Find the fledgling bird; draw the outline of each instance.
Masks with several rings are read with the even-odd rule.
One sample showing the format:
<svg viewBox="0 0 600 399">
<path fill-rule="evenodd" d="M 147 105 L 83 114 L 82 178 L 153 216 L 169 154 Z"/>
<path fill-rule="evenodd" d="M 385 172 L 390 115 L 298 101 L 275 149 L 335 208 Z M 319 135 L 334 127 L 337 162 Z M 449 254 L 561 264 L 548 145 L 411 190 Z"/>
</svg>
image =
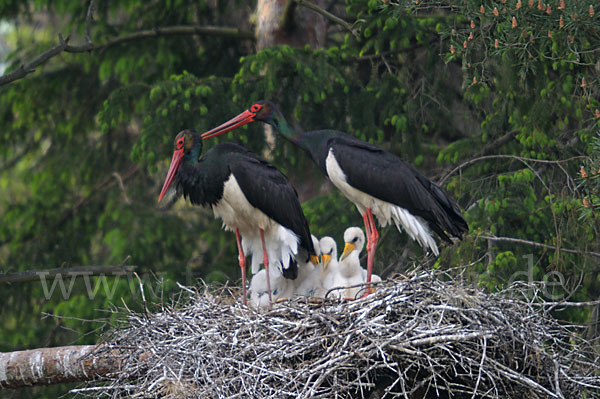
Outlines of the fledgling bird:
<svg viewBox="0 0 600 399">
<path fill-rule="evenodd" d="M 299 260 L 303 258 L 302 253 L 297 263 L 298 265 L 298 274 L 297 279 L 293 280 L 294 284 L 294 295 L 303 295 L 299 293 L 299 289 L 303 283 L 307 278 L 312 273 L 316 266 L 310 261 L 305 261 Z M 311 238 L 317 258 L 321 255 L 319 244 L 317 237 L 311 234 Z"/>
<path fill-rule="evenodd" d="M 337 246 L 334 239 L 328 236 L 326 236 L 321 238 L 318 244 L 319 249 L 321 252 L 321 261 L 301 284 L 297 291 L 297 295 L 324 298 L 328 290 L 325 287 L 325 281 L 328 277 L 331 271 L 337 268 Z"/>
<path fill-rule="evenodd" d="M 367 282 L 367 271 L 360 266 L 360 254 L 364 246 L 365 238 L 363 231 L 358 227 L 349 227 L 344 233 L 344 237 L 345 245 L 344 250 L 340 258 L 336 274 L 332 277 L 332 281 L 327 283 L 332 287 L 348 287 L 338 292 L 337 296 L 347 299 L 354 299 L 364 293 L 365 287 L 351 287 L 353 286 Z M 371 282 L 381 281 L 380 277 L 373 274 Z"/>
<path fill-rule="evenodd" d="M 269 295 L 265 269 L 261 269 L 252 277 L 249 288 L 250 296 L 250 304 L 255 307 L 267 307 L 271 306 Z M 286 278 L 277 270 L 270 269 L 271 298 L 273 302 L 283 298 L 288 298 L 292 297 L 295 291 L 295 280 L 291 280 Z"/>
</svg>

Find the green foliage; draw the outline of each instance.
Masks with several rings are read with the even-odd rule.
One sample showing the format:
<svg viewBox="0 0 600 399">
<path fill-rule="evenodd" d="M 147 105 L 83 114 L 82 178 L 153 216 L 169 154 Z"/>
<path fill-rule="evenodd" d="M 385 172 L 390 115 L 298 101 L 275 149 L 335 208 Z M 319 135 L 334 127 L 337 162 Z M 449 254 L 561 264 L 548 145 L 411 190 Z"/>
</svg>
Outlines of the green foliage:
<svg viewBox="0 0 600 399">
<path fill-rule="evenodd" d="M 235 240 L 206 209 L 179 203 L 159 209 L 155 204 L 171 155 L 174 135 L 184 127 L 203 131 L 224 122 L 262 98 L 275 101 L 289 120 L 304 129 L 336 128 L 402 156 L 444 187 L 463 209 L 471 230 L 462 243 L 446 246 L 437 260 L 426 259 L 419 246 L 393 228 L 383 229 L 375 269 L 386 275 L 415 266 L 446 268 L 469 264 L 472 281 L 491 290 L 525 279 L 562 283 L 547 295 L 559 299 L 568 294 L 573 301 L 600 297 L 597 260 L 586 252 L 599 252 L 600 117 L 597 25 L 600 9 L 591 15 L 588 2 L 568 1 L 565 9 L 540 10 L 523 0 L 517 10 L 515 1 L 454 2 L 412 1 L 346 0 L 345 7 L 337 4 L 332 11 L 353 25 L 359 37 L 333 28 L 324 48 L 277 46 L 255 51 L 249 42 L 227 37 L 198 35 L 160 36 L 126 42 L 99 51 L 60 54 L 25 78 L 0 88 L 0 264 L 3 272 L 92 264 L 134 264 L 150 290 L 158 277 L 165 280 L 164 292 L 151 293 L 167 297 L 177 281 L 192 285 L 198 276 L 208 281 L 239 280 Z M 136 279 L 109 277 L 78 278 L 66 300 L 58 284 L 51 296 L 40 282 L 3 288 L 8 303 L 1 311 L 0 351 L 48 345 L 95 342 L 101 323 L 83 323 L 69 317 L 102 320 L 112 306 L 139 307 L 139 285 Z M 341 250 L 343 230 L 350 225 L 362 225 L 362 219 L 348 200 L 330 188 L 305 153 L 276 136 L 273 146 L 265 140 L 261 124 L 251 124 L 205 144 L 234 140 L 265 156 L 289 176 L 302 195 L 304 211 L 315 234 L 334 236 Z M 99 2 L 90 33 L 94 43 L 157 27 L 184 25 L 248 26 L 250 8 L 244 3 L 173 0 L 133 1 Z M 81 43 L 85 36 L 87 2 L 4 2 L 0 6 L 4 18 L 23 17 L 23 22 L 10 35 L 9 71 L 56 44 L 58 33 L 72 32 L 71 43 Z M 62 22 L 33 29 L 41 11 Z M 589 316 L 589 308 L 561 314 L 581 323 Z M 491 236 L 515 238 L 544 245 L 492 240 Z M 66 318 L 40 318 L 44 311 Z M 557 252 L 556 245 L 576 252 Z"/>
</svg>

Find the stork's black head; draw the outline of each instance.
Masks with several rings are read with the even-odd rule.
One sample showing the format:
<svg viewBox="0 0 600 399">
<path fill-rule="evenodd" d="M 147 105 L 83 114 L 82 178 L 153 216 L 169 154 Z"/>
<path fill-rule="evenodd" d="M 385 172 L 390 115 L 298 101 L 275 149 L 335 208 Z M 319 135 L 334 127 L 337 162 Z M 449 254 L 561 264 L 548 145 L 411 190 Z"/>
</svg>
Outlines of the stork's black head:
<svg viewBox="0 0 600 399">
<path fill-rule="evenodd" d="M 237 116 L 222 124 L 217 127 L 206 132 L 201 135 L 202 139 L 214 137 L 255 121 L 260 121 L 274 125 L 277 128 L 280 122 L 283 117 L 277 106 L 269 101 L 261 100 L 252 105 L 251 107 Z"/>
<path fill-rule="evenodd" d="M 269 101 L 262 100 L 257 102 L 250 107 L 247 112 L 255 114 L 254 119 L 255 120 L 261 121 L 266 123 L 270 123 L 275 111 L 277 108 L 274 104 Z"/>
<path fill-rule="evenodd" d="M 175 138 L 174 145 L 175 148 L 170 166 L 158 200 L 159 203 L 168 190 L 178 170 L 182 160 L 196 162 L 199 158 L 202 151 L 202 141 L 199 135 L 193 130 L 186 129 L 178 133 Z"/>
<path fill-rule="evenodd" d="M 193 130 L 189 129 L 186 129 L 179 132 L 176 136 L 174 142 L 174 150 L 177 151 L 183 149 L 183 158 L 187 160 L 195 162 L 198 160 L 202 153 L 203 144 L 199 134 Z"/>
</svg>

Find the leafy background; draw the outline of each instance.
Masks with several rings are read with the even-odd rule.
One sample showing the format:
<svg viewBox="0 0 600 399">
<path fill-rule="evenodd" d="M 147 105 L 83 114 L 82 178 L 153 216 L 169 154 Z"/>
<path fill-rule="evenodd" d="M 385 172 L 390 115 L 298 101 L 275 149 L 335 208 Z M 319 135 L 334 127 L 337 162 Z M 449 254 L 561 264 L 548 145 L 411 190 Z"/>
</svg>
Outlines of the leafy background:
<svg viewBox="0 0 600 399">
<path fill-rule="evenodd" d="M 600 37 L 598 10 L 584 1 L 430 1 L 346 0 L 345 4 L 330 2 L 328 9 L 351 24 L 352 30 L 330 23 L 325 48 L 277 46 L 258 50 L 249 38 L 212 35 L 157 36 L 81 53 L 62 52 L 26 77 L 0 87 L 0 266 L 3 273 L 82 265 L 135 264 L 154 301 L 165 300 L 177 290 L 176 282 L 192 285 L 197 280 L 240 283 L 234 235 L 222 231 L 211 211 L 180 202 L 159 209 L 156 199 L 171 156 L 173 136 L 184 127 L 204 131 L 247 109 L 257 99 L 275 100 L 289 120 L 305 129 L 334 128 L 374 143 L 404 158 L 447 189 L 464 210 L 471 230 L 462 242 L 444 249 L 438 259 L 426 258 L 419 247 L 393 228 L 385 230 L 376 261 L 375 271 L 386 276 L 415 267 L 448 269 L 469 264 L 462 276 L 491 291 L 522 278 L 547 282 L 548 299 L 595 300 L 600 297 L 598 258 L 600 159 L 599 63 Z M 96 342 L 114 307 L 140 308 L 139 281 L 130 275 L 74 281 L 72 292 L 64 298 L 58 286 L 47 296 L 41 283 L 1 284 L 5 305 L 0 310 L 0 351 Z M 97 45 L 130 33 L 167 26 L 210 25 L 233 27 L 253 32 L 255 2 L 233 1 L 131 1 L 97 2 L 89 38 Z M 279 138 L 267 142 L 261 125 L 253 124 L 213 141 L 237 141 L 275 163 L 297 187 L 313 233 L 334 236 L 341 247 L 344 228 L 362 223 L 354 207 L 324 180 L 304 153 Z M 58 43 L 58 35 L 70 33 L 70 43 L 85 43 L 87 1 L 0 1 L 4 58 L 8 73 Z M 588 325 L 587 334 L 597 334 L 591 306 L 562 311 L 556 316 Z M 54 397 L 69 390 L 64 386 L 19 391 L 22 397 Z M 92 299 L 87 288 L 98 288 Z"/>
</svg>

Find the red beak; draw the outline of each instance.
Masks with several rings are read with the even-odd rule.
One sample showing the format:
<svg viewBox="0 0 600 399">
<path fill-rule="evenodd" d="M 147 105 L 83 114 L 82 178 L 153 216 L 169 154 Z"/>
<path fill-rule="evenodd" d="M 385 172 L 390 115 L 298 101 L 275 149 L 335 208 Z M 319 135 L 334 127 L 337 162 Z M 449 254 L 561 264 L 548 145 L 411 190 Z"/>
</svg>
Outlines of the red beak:
<svg viewBox="0 0 600 399">
<path fill-rule="evenodd" d="M 202 139 L 206 139 L 211 138 L 230 131 L 237 128 L 254 121 L 256 114 L 248 110 L 246 110 L 237 116 L 217 127 L 200 135 Z"/>
<path fill-rule="evenodd" d="M 164 183 L 160 194 L 158 200 L 159 203 L 168 190 L 176 173 L 178 169 L 184 154 L 184 148 L 174 151 L 171 163 Z"/>
</svg>

